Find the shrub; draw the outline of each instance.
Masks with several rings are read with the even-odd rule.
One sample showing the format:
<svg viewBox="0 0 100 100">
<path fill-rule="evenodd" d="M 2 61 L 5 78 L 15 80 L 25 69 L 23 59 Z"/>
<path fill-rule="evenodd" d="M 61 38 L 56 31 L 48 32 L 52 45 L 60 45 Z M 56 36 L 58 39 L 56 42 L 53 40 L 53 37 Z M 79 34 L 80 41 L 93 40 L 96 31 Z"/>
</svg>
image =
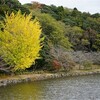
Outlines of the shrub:
<svg viewBox="0 0 100 100">
<path fill-rule="evenodd" d="M 55 58 L 52 62 L 53 64 L 52 63 L 54 70 L 57 70 L 61 69 L 61 65 Z"/>
<path fill-rule="evenodd" d="M 94 64 L 90 61 L 83 61 L 82 64 L 84 67 L 84 69 L 92 69 L 92 64 Z"/>
<path fill-rule="evenodd" d="M 75 65 L 75 63 L 72 59 L 70 55 L 66 52 L 66 48 L 64 51 L 64 48 L 60 47 L 52 47 L 50 51 L 50 53 L 52 57 L 53 68 L 61 70 L 65 70 L 68 71 L 72 70 Z"/>
<path fill-rule="evenodd" d="M 3 30 L 0 31 L 0 56 L 2 56 L 2 58 L 6 64 L 10 66 L 14 71 L 17 70 L 23 70 L 30 67 L 33 64 L 35 64 L 35 60 L 40 58 L 39 55 L 39 50 L 40 52 L 42 45 L 41 47 L 41 42 L 43 39 L 41 38 L 40 40 L 41 30 L 38 20 L 37 22 L 37 19 L 31 20 L 31 14 L 27 15 L 23 14 L 23 16 L 19 10 L 17 14 L 11 13 L 10 15 L 6 14 L 5 22 L 3 23 L 2 21 L 1 23 Z"/>
</svg>

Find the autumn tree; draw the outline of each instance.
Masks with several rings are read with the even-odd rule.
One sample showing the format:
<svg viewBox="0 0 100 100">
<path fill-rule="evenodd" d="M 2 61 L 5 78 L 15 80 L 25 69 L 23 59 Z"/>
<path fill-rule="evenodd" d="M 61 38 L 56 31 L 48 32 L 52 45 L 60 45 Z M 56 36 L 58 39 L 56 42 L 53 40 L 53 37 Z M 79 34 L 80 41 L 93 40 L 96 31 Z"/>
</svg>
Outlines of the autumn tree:
<svg viewBox="0 0 100 100">
<path fill-rule="evenodd" d="M 37 19 L 31 20 L 31 14 L 27 15 L 22 15 L 20 11 L 19 10 L 17 14 L 11 13 L 10 16 L 7 14 L 6 13 L 5 23 L 1 22 L 2 28 L 0 32 L 0 55 L 3 61 L 8 65 L 9 65 L 9 68 L 15 71 L 16 70 L 21 70 L 19 69 L 23 70 L 30 67 L 33 64 L 35 64 L 35 60 L 40 58 L 39 56 L 39 52 L 41 48 L 41 43 L 42 37 L 40 40 L 41 30 L 38 20 L 37 22 Z"/>
</svg>

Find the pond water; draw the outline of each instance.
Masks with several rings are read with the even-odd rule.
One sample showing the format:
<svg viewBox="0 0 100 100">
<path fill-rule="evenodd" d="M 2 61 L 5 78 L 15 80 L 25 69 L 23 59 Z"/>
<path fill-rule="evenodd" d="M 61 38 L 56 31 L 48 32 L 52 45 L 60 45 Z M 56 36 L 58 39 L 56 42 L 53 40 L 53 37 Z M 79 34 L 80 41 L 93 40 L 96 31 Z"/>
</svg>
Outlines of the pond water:
<svg viewBox="0 0 100 100">
<path fill-rule="evenodd" d="M 65 78 L 53 79 L 41 81 L 35 82 L 22 83 L 16 84 L 12 84 L 4 87 L 0 87 L 0 100 L 100 100 L 100 75 L 91 75 L 87 76 L 67 77 Z"/>
</svg>

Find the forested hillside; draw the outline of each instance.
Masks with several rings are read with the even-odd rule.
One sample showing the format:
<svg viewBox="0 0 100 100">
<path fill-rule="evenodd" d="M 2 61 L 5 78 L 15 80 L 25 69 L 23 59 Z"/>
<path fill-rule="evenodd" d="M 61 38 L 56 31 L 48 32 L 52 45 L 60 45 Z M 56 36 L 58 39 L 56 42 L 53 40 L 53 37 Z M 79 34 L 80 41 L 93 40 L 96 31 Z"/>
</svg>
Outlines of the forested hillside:
<svg viewBox="0 0 100 100">
<path fill-rule="evenodd" d="M 83 12 L 83 13 L 77 10 L 77 8 L 75 8 L 71 10 L 67 8 L 65 8 L 62 6 L 57 7 L 53 5 L 49 6 L 45 5 L 41 8 L 41 13 L 45 13 L 49 14 L 55 19 L 58 21 L 60 21 L 64 23 L 65 25 L 65 36 L 69 38 L 70 43 L 72 44 L 72 48 L 75 50 L 82 50 L 95 51 L 99 51 L 100 49 L 100 14 L 98 13 L 92 15 L 89 13 Z"/>
<path fill-rule="evenodd" d="M 3 21 L 4 17 L 5 19 L 5 15 L 6 11 L 9 15 L 12 12 L 17 13 L 18 10 L 21 10 L 22 14 L 25 13 L 25 15 L 29 14 L 30 12 L 32 15 L 32 19 L 36 18 L 40 23 L 42 31 L 42 36 L 40 37 L 44 37 L 44 45 L 41 51 L 40 52 L 42 59 L 38 60 L 36 60 L 36 62 L 35 66 L 45 66 L 57 63 L 58 65 L 60 61 L 59 57 L 60 52 L 73 50 L 76 51 L 89 51 L 87 52 L 94 51 L 100 51 L 100 13 L 92 14 L 85 12 L 80 12 L 77 8 L 71 9 L 66 7 L 60 6 L 50 5 L 50 6 L 36 2 L 28 3 L 23 5 L 17 0 L 0 0 L 0 21 Z M 1 31 L 3 30 L 2 25 L 0 25 Z M 60 54 L 63 56 L 64 56 L 64 54 Z M 57 54 L 55 53 L 56 51 L 57 53 Z"/>
</svg>

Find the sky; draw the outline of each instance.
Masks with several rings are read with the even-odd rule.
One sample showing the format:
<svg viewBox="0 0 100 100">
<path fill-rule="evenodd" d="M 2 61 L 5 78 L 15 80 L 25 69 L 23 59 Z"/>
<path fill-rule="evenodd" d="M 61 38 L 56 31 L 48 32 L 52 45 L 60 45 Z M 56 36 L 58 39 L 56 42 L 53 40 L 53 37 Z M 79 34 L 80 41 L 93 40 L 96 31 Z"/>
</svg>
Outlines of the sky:
<svg viewBox="0 0 100 100">
<path fill-rule="evenodd" d="M 52 4 L 58 6 L 63 6 L 68 8 L 72 8 L 72 9 L 76 7 L 79 11 L 86 12 L 88 12 L 92 14 L 96 13 L 100 13 L 100 0 L 19 0 L 19 2 L 23 4 L 27 3 L 31 3 L 31 1 L 36 1 L 44 4 L 51 5 Z"/>
</svg>

